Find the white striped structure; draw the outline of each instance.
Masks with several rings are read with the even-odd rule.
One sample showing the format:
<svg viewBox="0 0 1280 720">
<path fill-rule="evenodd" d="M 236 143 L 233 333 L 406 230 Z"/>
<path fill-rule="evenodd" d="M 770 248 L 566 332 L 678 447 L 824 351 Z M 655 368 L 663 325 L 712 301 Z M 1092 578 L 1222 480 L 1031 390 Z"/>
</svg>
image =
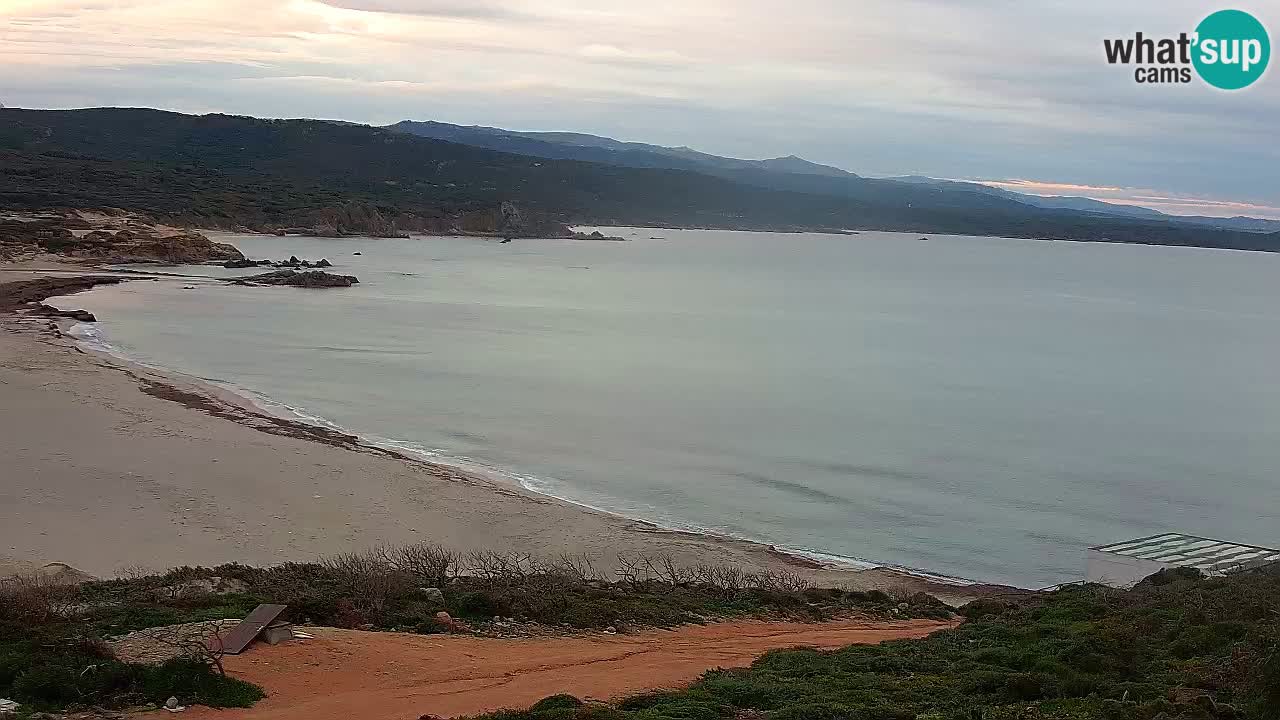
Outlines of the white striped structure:
<svg viewBox="0 0 1280 720">
<path fill-rule="evenodd" d="M 1175 533 L 1166 533 L 1152 536 L 1090 548 L 1088 552 L 1086 580 L 1121 587 L 1130 587 L 1145 577 L 1162 569 L 1177 567 L 1193 567 L 1208 575 L 1220 575 L 1227 572 L 1261 566 L 1274 562 L 1280 562 L 1280 550 Z"/>
</svg>

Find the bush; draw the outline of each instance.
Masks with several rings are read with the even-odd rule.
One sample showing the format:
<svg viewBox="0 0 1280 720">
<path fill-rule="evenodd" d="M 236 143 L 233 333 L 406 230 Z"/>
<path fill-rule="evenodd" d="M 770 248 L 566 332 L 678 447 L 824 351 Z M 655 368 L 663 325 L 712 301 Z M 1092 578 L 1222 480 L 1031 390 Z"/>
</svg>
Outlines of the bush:
<svg viewBox="0 0 1280 720">
<path fill-rule="evenodd" d="M 551 710 L 570 709 L 581 707 L 585 704 L 580 699 L 568 694 L 558 694 L 542 699 L 529 708 L 533 712 L 538 712 Z"/>
<path fill-rule="evenodd" d="M 692 717 L 721 718 L 901 720 L 969 720 L 979 716 L 987 720 L 1051 719 L 1056 720 L 1280 720 L 1280 575 L 1248 571 L 1222 578 L 1197 578 L 1189 574 L 1172 574 L 1127 591 L 1087 585 L 976 602 L 961 610 L 970 619 L 961 626 L 920 639 L 850 647 L 832 652 L 799 649 L 767 653 L 748 668 L 710 672 L 687 690 L 643 694 L 617 703 L 617 711 L 628 720 L 666 720 Z M 535 720 L 532 715 L 514 714 L 504 720 Z"/>
<path fill-rule="evenodd" d="M 205 663 L 188 659 L 175 659 L 156 667 L 146 666 L 140 671 L 139 686 L 142 697 L 151 702 L 162 703 L 170 696 L 176 697 L 184 704 L 199 704 L 217 708 L 247 707 L 266 696 L 262 689 L 250 683 L 216 673 Z"/>
<path fill-rule="evenodd" d="M 1006 679 L 1005 687 L 1009 695 L 1016 700 L 1036 700 L 1045 696 L 1045 680 L 1041 675 L 1020 673 L 1010 676 Z"/>
<path fill-rule="evenodd" d="M 246 707 L 265 696 L 261 689 L 249 683 L 220 675 L 205 663 L 191 660 L 172 660 L 160 666 L 149 666 L 123 663 L 109 657 L 70 653 L 51 655 L 35 660 L 15 677 L 9 689 L 13 699 L 37 708 L 62 708 L 72 704 L 94 704 L 117 707 L 135 702 L 163 702 L 172 695 L 185 703 L 198 703 L 214 707 Z"/>
<path fill-rule="evenodd" d="M 846 706 L 829 703 L 817 703 L 789 706 L 770 715 L 774 720 L 853 720 L 856 716 L 854 710 Z"/>
<path fill-rule="evenodd" d="M 111 660 L 92 640 L 147 628 L 245 615 L 262 601 L 288 605 L 285 619 L 351 628 L 412 629 L 420 634 L 447 631 L 434 619 L 437 611 L 482 622 L 496 615 L 580 628 L 666 627 L 720 617 L 766 615 L 815 620 L 852 612 L 887 616 L 892 599 L 883 592 L 862 593 L 810 588 L 803 578 L 788 572 L 749 572 L 737 567 L 705 565 L 685 569 L 668 557 L 622 559 L 613 579 L 597 571 L 588 557 L 567 556 L 547 561 L 522 553 L 479 552 L 462 555 L 433 545 L 412 545 L 341 554 L 316 563 L 288 563 L 264 569 L 229 563 L 215 568 L 185 567 L 152 574 L 137 570 L 120 579 L 67 586 L 30 579 L 0 585 L 0 695 L 58 710 L 73 702 L 115 706 L 144 698 L 162 701 L 172 695 L 185 702 L 232 706 L 250 703 L 259 691 L 195 665 L 170 665 L 151 670 Z M 664 706 L 665 718 L 718 717 L 727 701 L 704 693 Z M 542 709 L 541 713 L 575 717 L 615 717 L 619 711 L 592 707 Z M 941 607 L 924 596 L 911 598 L 909 616 L 931 616 Z M 212 577 L 237 581 L 234 594 L 222 595 L 210 591 Z M 743 703 L 759 689 L 742 682 L 734 696 Z M 758 698 L 793 698 L 789 693 L 767 690 Z M 424 601 L 424 587 L 438 588 L 442 596 Z"/>
</svg>

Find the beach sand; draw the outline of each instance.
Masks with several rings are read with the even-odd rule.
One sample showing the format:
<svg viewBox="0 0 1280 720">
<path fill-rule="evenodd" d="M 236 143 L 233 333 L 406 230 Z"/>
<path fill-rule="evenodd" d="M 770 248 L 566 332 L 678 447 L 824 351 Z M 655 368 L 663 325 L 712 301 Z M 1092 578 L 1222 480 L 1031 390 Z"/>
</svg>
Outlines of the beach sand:
<svg viewBox="0 0 1280 720">
<path fill-rule="evenodd" d="M 748 542 L 661 530 L 646 524 L 589 510 L 451 468 L 402 457 L 358 443 L 354 438 L 264 415 L 228 393 L 170 374 L 162 374 L 81 349 L 49 320 L 5 312 L 0 317 L 0 573 L 52 562 L 64 563 L 101 577 L 129 568 L 159 570 L 175 566 L 239 562 L 258 565 L 315 560 L 323 555 L 391 543 L 433 542 L 463 550 L 517 550 L 547 557 L 586 553 L 607 570 L 618 557 L 669 553 L 682 563 L 727 563 L 801 571 L 820 584 L 866 589 L 927 590 L 953 602 L 991 592 L 987 587 L 941 585 L 891 571 L 830 569 Z M 0 267 L 0 284 L 48 274 L 40 270 L 70 269 L 47 264 Z"/>
</svg>

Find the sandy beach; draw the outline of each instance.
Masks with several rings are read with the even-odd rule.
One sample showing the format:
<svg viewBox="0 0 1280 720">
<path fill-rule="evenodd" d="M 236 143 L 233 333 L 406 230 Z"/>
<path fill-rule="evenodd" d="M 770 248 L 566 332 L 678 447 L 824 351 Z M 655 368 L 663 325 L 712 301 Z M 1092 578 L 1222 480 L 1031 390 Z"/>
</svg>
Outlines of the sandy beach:
<svg viewBox="0 0 1280 720">
<path fill-rule="evenodd" d="M 954 601 L 982 593 L 983 588 L 940 585 L 885 570 L 858 571 L 826 568 L 747 542 L 660 530 L 646 524 L 581 508 L 454 469 L 403 457 L 360 444 L 355 438 L 271 417 L 212 387 L 83 350 L 50 320 L 11 312 L 0 315 L 0 399 L 5 410 L 0 431 L 0 453 L 5 459 L 0 486 L 0 571 L 62 562 L 100 577 L 126 569 L 241 562 L 258 565 L 313 560 L 323 555 L 386 543 L 432 542 L 464 550 L 518 550 L 552 558 L 565 553 L 588 555 L 606 569 L 621 555 L 670 554 L 683 563 L 735 563 L 752 568 L 787 567 L 830 585 L 931 590 Z M 0 267 L 0 284 L 84 269 L 37 262 Z"/>
</svg>

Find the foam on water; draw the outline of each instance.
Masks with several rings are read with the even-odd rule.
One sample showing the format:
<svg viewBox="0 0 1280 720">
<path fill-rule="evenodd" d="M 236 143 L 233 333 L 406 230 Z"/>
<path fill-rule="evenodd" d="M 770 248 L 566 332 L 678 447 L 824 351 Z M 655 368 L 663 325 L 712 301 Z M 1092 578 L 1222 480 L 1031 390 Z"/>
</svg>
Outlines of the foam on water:
<svg viewBox="0 0 1280 720">
<path fill-rule="evenodd" d="M 101 331 L 96 324 L 78 322 L 69 327 L 68 334 L 75 338 L 79 344 L 88 349 L 108 354 L 125 359 L 118 349 L 106 342 Z"/>
</svg>

